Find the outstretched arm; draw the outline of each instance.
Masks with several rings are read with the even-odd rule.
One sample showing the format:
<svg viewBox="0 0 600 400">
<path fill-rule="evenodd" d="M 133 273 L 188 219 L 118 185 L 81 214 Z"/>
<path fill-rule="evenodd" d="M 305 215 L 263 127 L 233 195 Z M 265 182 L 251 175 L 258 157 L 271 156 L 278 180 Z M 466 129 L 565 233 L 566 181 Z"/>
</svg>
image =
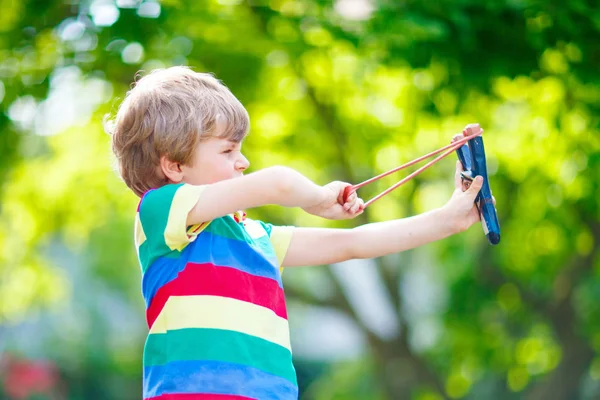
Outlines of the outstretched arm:
<svg viewBox="0 0 600 400">
<path fill-rule="evenodd" d="M 300 228 L 295 229 L 283 263 L 284 267 L 320 265 L 355 259 L 372 258 L 400 252 L 442 239 L 465 230 L 480 219 L 473 201 L 482 186 L 481 178 L 476 179 L 468 190 L 463 192 L 460 176 L 460 168 L 458 164 L 455 179 L 455 192 L 447 204 L 440 208 L 408 218 L 368 224 L 352 229 Z"/>
<path fill-rule="evenodd" d="M 278 166 L 268 168 L 237 178 L 225 180 L 205 186 L 202 191 L 196 204 L 188 214 L 186 222 L 188 226 L 205 222 L 237 211 L 271 204 L 289 207 L 300 207 L 313 214 L 332 219 L 341 219 L 354 217 L 362 212 L 362 201 L 355 195 L 350 198 L 343 205 L 338 203 L 338 197 L 345 187 L 350 184 L 336 181 L 324 186 L 320 186 L 293 169 Z"/>
<path fill-rule="evenodd" d="M 420 246 L 427 243 L 442 239 L 457 232 L 446 220 L 443 209 L 437 209 L 414 217 L 363 225 L 353 229 L 301 228 L 295 228 L 290 244 L 283 263 L 283 267 L 320 265 L 334 263 L 352 259 L 373 258 L 399 252 Z"/>
</svg>

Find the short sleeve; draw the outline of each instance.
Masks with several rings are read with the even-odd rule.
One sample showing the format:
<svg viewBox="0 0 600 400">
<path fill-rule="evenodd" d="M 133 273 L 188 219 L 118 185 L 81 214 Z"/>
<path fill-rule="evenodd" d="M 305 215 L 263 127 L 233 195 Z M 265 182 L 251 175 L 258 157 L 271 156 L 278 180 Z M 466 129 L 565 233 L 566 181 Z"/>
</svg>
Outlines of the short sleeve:
<svg viewBox="0 0 600 400">
<path fill-rule="evenodd" d="M 267 233 L 277 258 L 278 264 L 281 267 L 288 249 L 291 242 L 294 226 L 275 226 L 271 224 L 260 221 L 261 224 Z"/>
<path fill-rule="evenodd" d="M 144 270 L 157 258 L 175 251 L 181 251 L 191 242 L 195 240 L 196 236 L 204 229 L 207 223 L 194 226 L 189 229 L 186 223 L 188 214 L 196 204 L 205 187 L 185 184 L 173 184 L 149 191 L 143 196 L 138 209 L 138 219 L 139 223 L 136 227 L 136 239 L 141 263 Z"/>
</svg>

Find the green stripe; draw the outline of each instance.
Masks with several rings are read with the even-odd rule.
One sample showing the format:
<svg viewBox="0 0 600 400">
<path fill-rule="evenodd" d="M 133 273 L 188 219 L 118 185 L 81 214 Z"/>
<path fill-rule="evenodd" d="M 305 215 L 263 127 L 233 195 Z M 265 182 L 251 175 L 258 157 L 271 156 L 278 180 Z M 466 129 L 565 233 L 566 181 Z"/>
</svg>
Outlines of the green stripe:
<svg viewBox="0 0 600 400">
<path fill-rule="evenodd" d="M 150 256 L 148 241 L 149 240 L 145 240 L 138 248 L 139 252 L 140 263 L 142 268 L 142 272 L 145 272 L 149 266 Z"/>
<path fill-rule="evenodd" d="M 265 240 L 260 239 L 255 241 L 255 245 L 261 252 L 266 258 L 271 258 L 275 259 L 277 258 L 273 246 L 270 241 L 271 240 L 266 237 L 265 236 Z"/>
<path fill-rule="evenodd" d="M 230 216 L 225 216 L 216 219 L 210 222 L 206 229 L 206 231 L 219 236 L 231 239 L 247 242 L 251 242 L 252 239 L 246 233 Z"/>
<path fill-rule="evenodd" d="M 172 252 L 165 242 L 164 234 L 167 225 L 172 202 L 176 192 L 183 184 L 170 184 L 149 192 L 144 197 L 142 201 L 139 214 L 141 223 L 146 237 L 147 245 L 143 252 L 144 257 L 141 257 L 143 271 L 146 271 L 149 266 L 159 257 Z M 142 251 L 139 255 L 142 256 Z"/>
<path fill-rule="evenodd" d="M 233 331 L 213 329 L 189 328 L 169 331 L 165 334 L 150 334 L 147 339 L 144 351 L 144 366 L 160 365 L 175 361 L 210 360 L 234 363 L 253 367 L 288 380 L 297 385 L 295 370 L 292 363 L 292 354 L 288 349 L 263 339 L 242 333 Z"/>
<path fill-rule="evenodd" d="M 257 220 L 258 223 L 264 228 L 270 238 L 273 226 L 272 224 L 268 224 L 263 222 L 264 221 Z"/>
</svg>

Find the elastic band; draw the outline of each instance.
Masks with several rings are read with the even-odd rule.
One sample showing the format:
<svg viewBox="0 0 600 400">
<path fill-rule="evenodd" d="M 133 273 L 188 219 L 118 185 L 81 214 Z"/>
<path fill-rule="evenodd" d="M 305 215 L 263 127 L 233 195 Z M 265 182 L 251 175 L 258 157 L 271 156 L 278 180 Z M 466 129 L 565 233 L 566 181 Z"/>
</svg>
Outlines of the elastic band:
<svg viewBox="0 0 600 400">
<path fill-rule="evenodd" d="M 364 206 L 365 208 L 411 179 L 418 175 L 426 169 L 455 151 L 470 140 L 482 134 L 483 130 L 471 135 L 466 136 L 455 142 L 406 163 L 374 177 L 352 186 L 347 187 L 344 192 L 343 200 L 346 201 L 349 196 L 360 188 L 368 184 L 376 181 L 395 172 L 396 172 L 413 165 L 425 159 L 447 150 L 447 151 L 426 164 L 381 193 L 366 202 Z"/>
</svg>

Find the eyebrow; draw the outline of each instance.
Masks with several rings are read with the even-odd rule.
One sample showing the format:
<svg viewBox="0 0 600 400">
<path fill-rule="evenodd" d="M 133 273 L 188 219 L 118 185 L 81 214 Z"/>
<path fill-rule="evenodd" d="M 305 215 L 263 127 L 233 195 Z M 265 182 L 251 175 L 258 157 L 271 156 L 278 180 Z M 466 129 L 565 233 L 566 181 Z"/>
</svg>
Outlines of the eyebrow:
<svg viewBox="0 0 600 400">
<path fill-rule="evenodd" d="M 235 148 L 240 143 L 231 140 L 228 140 L 220 146 L 223 148 Z"/>
</svg>

